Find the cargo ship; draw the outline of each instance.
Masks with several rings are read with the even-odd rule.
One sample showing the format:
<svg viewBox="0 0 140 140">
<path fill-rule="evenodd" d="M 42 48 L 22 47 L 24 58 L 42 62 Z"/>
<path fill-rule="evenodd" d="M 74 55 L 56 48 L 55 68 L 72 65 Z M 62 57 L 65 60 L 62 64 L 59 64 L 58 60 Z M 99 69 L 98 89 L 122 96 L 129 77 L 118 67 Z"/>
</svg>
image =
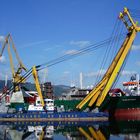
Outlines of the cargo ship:
<svg viewBox="0 0 140 140">
<path fill-rule="evenodd" d="M 102 112 L 109 112 L 110 115 L 109 115 L 111 119 L 120 120 L 140 120 L 140 82 L 138 77 L 140 76 L 132 75 L 129 81 L 125 82 L 122 83 L 123 87 L 122 89 L 118 88 L 112 89 L 109 91 L 107 96 L 103 103 L 100 107 L 99 110 Z M 66 97 L 62 96 L 63 100 L 55 100 L 55 105 L 59 106 L 60 107 L 64 109 L 62 110 L 75 110 L 78 103 L 79 104 L 87 94 L 87 91 L 91 92 L 90 91 L 90 89 L 84 89 L 72 88 L 70 92 L 71 93 L 67 93 L 67 96 L 71 96 L 68 101 L 68 97 Z M 84 110 L 87 108 L 88 104 L 87 104 L 81 109 Z M 81 96 L 81 90 L 82 92 L 82 99 Z M 77 98 L 74 98 L 75 97 Z"/>
<path fill-rule="evenodd" d="M 109 112 L 111 117 L 113 116 L 115 119 L 120 120 L 140 120 L 140 83 L 139 78 L 137 78 L 133 76 L 131 76 L 130 81 L 126 82 L 123 82 L 123 90 L 119 89 L 113 89 L 109 91 L 108 95 L 103 104 L 100 108 L 103 112 L 103 110 Z M 137 77 L 139 77 L 138 75 Z"/>
<path fill-rule="evenodd" d="M 84 107 L 84 105 L 88 104 L 88 107 L 92 109 L 97 109 L 101 111 L 109 112 L 110 116 L 110 118 L 113 118 L 123 120 L 140 120 L 140 101 L 139 84 L 139 80 L 137 81 L 131 80 L 133 81 L 126 82 L 122 84 L 125 88 L 124 92 L 123 92 L 119 89 L 114 89 L 113 93 L 109 93 L 112 91 L 110 89 L 112 88 L 120 73 L 123 67 L 122 67 L 130 51 L 135 38 L 138 32 L 140 32 L 140 27 L 138 23 L 132 18 L 131 13 L 128 8 L 124 8 L 123 12 L 120 12 L 119 18 L 124 24 L 128 32 L 126 35 L 125 39 L 122 44 L 120 48 L 117 52 L 115 56 L 107 70 L 100 81 L 99 82 L 93 89 L 75 108 L 80 109 Z"/>
</svg>

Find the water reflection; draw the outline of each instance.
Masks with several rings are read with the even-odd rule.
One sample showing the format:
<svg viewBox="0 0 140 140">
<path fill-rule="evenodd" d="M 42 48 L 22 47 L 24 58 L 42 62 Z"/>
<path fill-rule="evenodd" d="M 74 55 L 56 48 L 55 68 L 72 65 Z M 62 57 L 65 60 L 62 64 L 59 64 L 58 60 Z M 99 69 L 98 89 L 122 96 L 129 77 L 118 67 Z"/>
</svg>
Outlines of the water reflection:
<svg viewBox="0 0 140 140">
<path fill-rule="evenodd" d="M 140 138 L 140 121 L 123 121 L 115 122 L 117 121 L 113 122 L 69 122 L 50 122 L 46 123 L 38 122 L 12 122 L 14 123 L 9 122 L 3 123 L 2 121 L 0 126 L 1 132 L 1 139 L 8 140 L 49 140 L 60 139 L 59 136 L 64 136 L 60 138 L 62 139 L 73 140 L 86 140 L 84 139 L 93 140 L 107 140 L 111 139 L 113 140 L 114 138 L 119 140 L 120 138 L 126 140 L 139 140 Z"/>
<path fill-rule="evenodd" d="M 118 136 L 122 135 L 124 136 L 124 140 L 140 140 L 140 121 L 116 121 L 114 122 L 110 122 L 109 128 L 110 130 L 110 134 L 114 135 L 118 135 Z"/>
</svg>

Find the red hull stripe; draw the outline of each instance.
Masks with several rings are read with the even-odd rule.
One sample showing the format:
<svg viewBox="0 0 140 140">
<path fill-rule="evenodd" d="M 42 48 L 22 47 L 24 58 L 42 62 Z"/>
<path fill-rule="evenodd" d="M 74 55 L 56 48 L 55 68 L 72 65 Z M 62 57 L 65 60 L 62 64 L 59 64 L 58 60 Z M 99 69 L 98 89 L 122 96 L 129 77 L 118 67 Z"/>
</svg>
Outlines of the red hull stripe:
<svg viewBox="0 0 140 140">
<path fill-rule="evenodd" d="M 140 120 L 140 108 L 130 108 L 126 109 L 116 109 L 115 114 L 114 113 L 116 120 Z"/>
</svg>

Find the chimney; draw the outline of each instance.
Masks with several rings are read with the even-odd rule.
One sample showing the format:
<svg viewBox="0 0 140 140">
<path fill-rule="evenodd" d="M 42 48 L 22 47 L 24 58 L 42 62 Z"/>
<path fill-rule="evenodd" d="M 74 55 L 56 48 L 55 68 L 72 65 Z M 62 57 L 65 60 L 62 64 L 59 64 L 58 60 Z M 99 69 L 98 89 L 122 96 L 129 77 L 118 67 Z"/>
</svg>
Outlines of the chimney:
<svg viewBox="0 0 140 140">
<path fill-rule="evenodd" d="M 83 89 L 83 75 L 81 71 L 80 74 L 80 88 Z"/>
</svg>

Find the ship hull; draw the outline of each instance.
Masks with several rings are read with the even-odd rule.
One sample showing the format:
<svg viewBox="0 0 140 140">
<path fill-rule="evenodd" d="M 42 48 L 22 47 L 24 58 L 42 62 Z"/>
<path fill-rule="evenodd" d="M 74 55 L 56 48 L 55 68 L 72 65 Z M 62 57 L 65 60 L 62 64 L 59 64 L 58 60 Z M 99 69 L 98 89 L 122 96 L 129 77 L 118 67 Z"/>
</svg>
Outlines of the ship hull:
<svg viewBox="0 0 140 140">
<path fill-rule="evenodd" d="M 129 108 L 127 109 L 116 109 L 115 114 L 114 115 L 117 120 L 140 120 L 140 108 Z"/>
<path fill-rule="evenodd" d="M 110 115 L 110 118 L 114 118 L 116 120 L 140 120 L 140 96 L 124 96 L 120 97 L 108 97 L 108 98 L 105 103 L 103 109 L 108 111 Z"/>
</svg>

